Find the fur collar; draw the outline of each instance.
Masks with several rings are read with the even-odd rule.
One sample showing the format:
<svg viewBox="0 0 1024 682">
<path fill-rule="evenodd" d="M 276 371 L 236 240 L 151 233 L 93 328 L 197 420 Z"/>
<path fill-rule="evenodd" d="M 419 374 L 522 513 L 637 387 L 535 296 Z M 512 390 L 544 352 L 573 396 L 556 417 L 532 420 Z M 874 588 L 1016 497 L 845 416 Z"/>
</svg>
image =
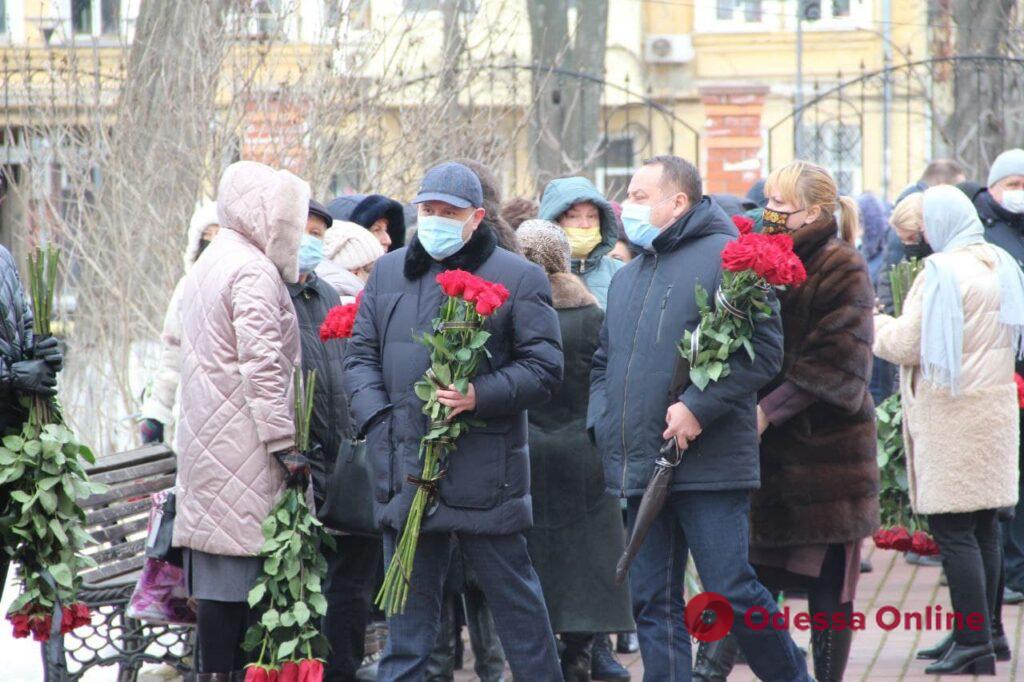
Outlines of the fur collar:
<svg viewBox="0 0 1024 682">
<path fill-rule="evenodd" d="M 482 222 L 461 250 L 440 262 L 443 269 L 448 270 L 460 269 L 474 272 L 488 259 L 497 247 L 497 238 L 491 227 Z M 417 280 L 429 271 L 434 261 L 419 242 L 418 237 L 414 237 L 409 243 L 406 253 L 403 271 L 406 279 L 412 281 Z"/>
<path fill-rule="evenodd" d="M 805 226 L 791 234 L 794 244 L 794 251 L 805 264 L 814 254 L 832 239 L 838 239 L 838 227 L 832 214 L 824 214 L 817 221 Z"/>
<path fill-rule="evenodd" d="M 548 275 L 552 291 L 552 297 L 553 305 L 556 310 L 579 308 L 598 304 L 597 300 L 590 292 L 578 276 L 567 273 L 555 273 Z"/>
</svg>

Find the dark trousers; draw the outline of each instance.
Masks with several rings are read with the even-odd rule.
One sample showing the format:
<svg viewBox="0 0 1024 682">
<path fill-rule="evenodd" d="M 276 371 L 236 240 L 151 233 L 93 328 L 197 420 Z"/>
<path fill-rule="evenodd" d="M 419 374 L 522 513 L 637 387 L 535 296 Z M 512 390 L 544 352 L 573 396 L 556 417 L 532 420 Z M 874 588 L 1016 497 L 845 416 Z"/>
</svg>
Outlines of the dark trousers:
<svg viewBox="0 0 1024 682">
<path fill-rule="evenodd" d="M 991 641 L 991 618 L 997 607 L 1001 560 L 998 528 L 995 509 L 970 512 L 928 515 L 929 527 L 941 551 L 943 565 L 948 581 L 953 610 L 966 618 L 970 614 L 981 613 L 985 622 L 980 630 L 971 630 L 965 626 L 954 631 L 954 640 L 960 645 L 976 645 Z"/>
<path fill-rule="evenodd" d="M 691 552 L 705 590 L 723 595 L 733 608 L 735 620 L 732 628 L 754 673 L 761 679 L 780 682 L 809 680 L 806 664 L 788 633 L 770 627 L 756 631 L 743 623 L 746 612 L 753 607 L 761 607 L 774 615 L 779 608 L 765 587 L 759 583 L 748 560 L 749 525 L 749 493 L 741 491 L 687 491 L 670 495 L 662 512 L 654 521 L 629 573 L 634 613 L 647 682 L 690 682 L 692 674 L 691 641 L 685 624 L 683 592 L 687 554 Z M 630 527 L 635 523 L 640 497 L 628 499 Z"/>
<path fill-rule="evenodd" d="M 1002 533 L 1003 566 L 1005 573 L 1005 584 L 1012 589 L 1019 591 L 1024 591 L 1024 474 L 1019 479 L 1019 494 L 1013 518 L 1000 521 Z M 1024 471 L 1024 445 L 1022 445 L 1020 462 L 1020 466 Z"/>
<path fill-rule="evenodd" d="M 197 603 L 196 639 L 197 643 L 197 673 L 228 673 L 242 670 L 250 661 L 250 655 L 242 649 L 245 634 L 252 623 L 251 610 L 246 602 L 227 602 L 199 599 Z"/>
<path fill-rule="evenodd" d="M 801 576 L 769 567 L 756 569 L 758 577 L 773 594 L 773 600 L 780 592 L 794 588 L 807 590 L 808 610 L 811 615 L 818 613 L 845 613 L 848 617 L 852 610 L 852 602 L 843 603 L 841 599 L 846 572 L 846 557 L 845 546 L 840 544 L 832 544 L 828 548 L 818 577 Z"/>
<path fill-rule="evenodd" d="M 366 628 L 370 603 L 368 589 L 382 551 L 380 538 L 347 535 L 335 537 L 336 549 L 321 546 L 327 562 L 327 574 L 324 586 L 324 595 L 328 603 L 326 615 L 322 623 L 322 632 L 330 646 L 324 678 L 327 682 L 353 682 L 364 656 Z"/>
<path fill-rule="evenodd" d="M 472 570 L 492 610 L 496 627 L 514 677 L 533 682 L 556 682 L 562 679 L 556 643 L 551 628 L 538 577 L 530 561 L 525 536 L 521 533 L 505 535 L 480 535 L 457 533 L 459 545 L 468 567 Z M 423 681 L 427 660 L 436 643 L 440 627 L 443 589 L 451 558 L 451 535 L 447 533 L 423 533 L 419 538 L 405 612 L 389 618 L 389 639 L 378 671 L 378 682 Z M 390 562 L 397 540 L 395 531 L 384 531 L 384 559 Z"/>
</svg>

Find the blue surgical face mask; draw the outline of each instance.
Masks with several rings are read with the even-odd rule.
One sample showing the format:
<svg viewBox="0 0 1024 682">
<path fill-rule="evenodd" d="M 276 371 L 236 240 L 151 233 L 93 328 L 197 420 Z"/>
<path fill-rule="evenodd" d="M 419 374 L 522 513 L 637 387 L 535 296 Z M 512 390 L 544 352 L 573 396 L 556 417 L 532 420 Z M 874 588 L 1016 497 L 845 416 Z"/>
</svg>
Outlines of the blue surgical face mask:
<svg viewBox="0 0 1024 682">
<path fill-rule="evenodd" d="M 626 235 L 633 244 L 647 250 L 651 250 L 653 242 L 662 230 L 650 224 L 652 206 L 639 204 L 631 202 L 623 202 L 621 217 Z"/>
<path fill-rule="evenodd" d="M 461 222 L 457 220 L 432 215 L 419 217 L 417 224 L 417 237 L 421 245 L 434 260 L 440 261 L 457 253 L 464 245 L 462 234 L 464 226 L 469 219 Z"/>
<path fill-rule="evenodd" d="M 324 257 L 324 248 L 323 241 L 320 239 L 308 234 L 304 234 L 301 241 L 298 254 L 299 262 L 299 271 L 303 274 L 310 274 L 320 264 Z"/>
</svg>

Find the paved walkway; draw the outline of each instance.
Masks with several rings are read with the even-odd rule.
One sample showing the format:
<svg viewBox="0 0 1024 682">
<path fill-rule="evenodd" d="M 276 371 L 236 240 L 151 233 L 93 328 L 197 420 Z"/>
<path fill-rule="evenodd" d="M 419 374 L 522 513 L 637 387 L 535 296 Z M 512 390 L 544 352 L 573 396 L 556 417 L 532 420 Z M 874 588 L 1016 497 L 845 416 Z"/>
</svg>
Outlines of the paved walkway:
<svg viewBox="0 0 1024 682">
<path fill-rule="evenodd" d="M 887 632 L 875 625 L 875 614 L 881 607 L 892 606 L 905 612 L 922 611 L 929 605 L 950 609 L 947 589 L 939 585 L 939 569 L 910 566 L 898 553 L 876 550 L 865 543 L 865 552 L 873 561 L 874 571 L 861 577 L 855 609 L 867 613 L 868 628 L 856 634 L 846 680 L 854 681 L 895 680 L 916 681 L 941 679 L 923 674 L 925 663 L 914 660 L 913 654 L 917 648 L 930 645 L 940 639 L 944 633 L 895 630 Z M 39 648 L 30 641 L 12 639 L 9 626 L 4 621 L 0 625 L 0 680 L 7 682 L 36 682 L 42 679 L 39 662 Z M 1024 662 L 1016 654 L 1024 644 L 1024 607 L 1007 605 L 1004 609 L 1004 622 L 1016 656 L 1012 662 L 998 664 L 996 677 L 978 679 L 1024 680 Z M 619 656 L 637 682 L 643 679 L 643 667 L 639 655 Z M 756 679 L 746 666 L 739 666 L 730 677 L 730 681 L 751 682 Z M 95 671 L 86 678 L 90 681 L 116 680 L 114 672 L 108 669 Z M 465 670 L 456 674 L 456 681 L 465 682 L 477 679 L 472 673 L 472 660 L 466 660 Z M 793 613 L 806 608 L 806 601 L 788 600 Z M 795 632 L 799 644 L 806 646 L 809 640 L 809 632 Z M 7 591 L 9 602 L 15 592 L 12 584 Z M 970 678 L 946 677 L 959 680 Z M 6 611 L 6 603 L 0 607 Z"/>
<path fill-rule="evenodd" d="M 1024 663 L 1018 653 L 1024 645 L 1024 609 L 1020 606 L 1005 606 L 1003 613 L 1004 622 L 1015 656 L 1011 662 L 997 664 L 997 677 L 993 677 L 931 676 L 923 674 L 927 663 L 913 659 L 916 649 L 929 646 L 942 638 L 946 632 L 924 631 L 884 630 L 876 625 L 875 615 L 880 608 L 892 606 L 903 612 L 924 612 L 925 607 L 941 605 L 944 611 L 951 608 L 947 589 L 939 584 L 940 568 L 918 567 L 906 563 L 902 554 L 875 549 L 868 541 L 864 546 L 865 555 L 872 560 L 874 572 L 861 575 L 855 609 L 867 615 L 867 628 L 855 634 L 853 649 L 845 678 L 849 681 L 902 680 L 909 682 L 929 680 L 1024 680 Z M 620 662 L 628 668 L 636 682 L 643 680 L 643 664 L 638 655 L 619 655 Z M 738 666 L 729 678 L 730 682 L 753 682 L 757 679 L 747 666 Z M 798 644 L 807 647 L 810 637 L 810 632 L 793 631 Z M 793 614 L 806 607 L 806 600 L 786 600 Z M 459 682 L 468 682 L 478 678 L 470 672 L 459 672 L 455 679 Z M 467 661 L 466 669 L 472 671 L 472 661 Z"/>
</svg>

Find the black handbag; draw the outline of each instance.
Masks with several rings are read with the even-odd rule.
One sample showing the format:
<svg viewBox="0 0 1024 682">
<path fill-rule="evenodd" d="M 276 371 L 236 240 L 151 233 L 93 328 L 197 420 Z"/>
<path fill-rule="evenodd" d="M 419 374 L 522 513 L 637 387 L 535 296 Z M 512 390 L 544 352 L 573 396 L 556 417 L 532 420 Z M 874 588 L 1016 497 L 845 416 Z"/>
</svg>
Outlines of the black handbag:
<svg viewBox="0 0 1024 682">
<path fill-rule="evenodd" d="M 163 560 L 178 567 L 183 567 L 183 557 L 181 548 L 172 547 L 174 521 L 176 514 L 176 498 L 173 490 L 167 493 L 161 513 L 157 518 L 156 524 L 151 530 L 146 543 L 146 557 Z"/>
<path fill-rule="evenodd" d="M 332 469 L 329 473 L 326 483 L 323 502 L 318 511 L 318 517 L 328 528 L 353 534 L 379 537 L 381 533 L 373 519 L 373 487 L 366 441 L 347 437 L 342 442 Z"/>
</svg>

